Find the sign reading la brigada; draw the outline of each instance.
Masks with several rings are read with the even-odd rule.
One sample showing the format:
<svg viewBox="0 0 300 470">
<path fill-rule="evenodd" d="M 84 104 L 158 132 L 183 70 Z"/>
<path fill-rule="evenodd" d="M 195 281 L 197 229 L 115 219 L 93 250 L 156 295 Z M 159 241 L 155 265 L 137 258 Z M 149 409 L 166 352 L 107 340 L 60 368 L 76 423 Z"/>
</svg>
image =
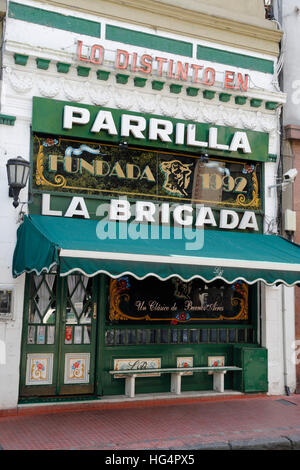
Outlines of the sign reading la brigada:
<svg viewBox="0 0 300 470">
<path fill-rule="evenodd" d="M 166 202 L 159 204 L 148 201 L 138 201 L 131 203 L 126 199 L 112 199 L 108 202 L 100 203 L 96 211 L 96 216 L 103 221 L 114 222 L 124 222 L 138 225 L 142 224 L 170 226 L 174 224 L 175 226 L 182 227 L 205 228 L 205 227 L 218 228 L 225 230 L 244 230 L 259 231 L 256 215 L 255 211 L 246 211 L 242 213 L 233 210 L 221 209 L 219 218 L 217 219 L 211 207 L 202 205 L 182 204 L 171 204 Z M 58 210 L 54 206 L 56 199 L 49 194 L 42 194 L 42 215 L 61 217 L 79 217 L 87 219 L 91 218 L 85 198 L 80 196 L 73 196 L 71 199 L 66 211 Z"/>
</svg>

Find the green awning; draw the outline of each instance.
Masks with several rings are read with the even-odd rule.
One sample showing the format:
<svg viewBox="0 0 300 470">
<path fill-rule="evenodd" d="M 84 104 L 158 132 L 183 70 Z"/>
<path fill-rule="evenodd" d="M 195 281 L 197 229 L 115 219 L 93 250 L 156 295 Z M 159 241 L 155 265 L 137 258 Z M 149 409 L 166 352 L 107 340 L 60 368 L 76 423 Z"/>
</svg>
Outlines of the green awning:
<svg viewBox="0 0 300 470">
<path fill-rule="evenodd" d="M 138 227 L 131 224 L 126 224 L 95 220 L 32 215 L 24 217 L 24 221 L 18 230 L 17 239 L 13 262 L 13 276 L 16 277 L 25 272 L 47 273 L 56 265 L 61 277 L 76 272 L 82 273 L 89 277 L 103 273 L 115 278 L 125 275 L 131 275 L 138 279 L 155 276 L 163 281 L 171 277 L 178 277 L 185 281 L 198 277 L 209 283 L 216 279 L 221 279 L 228 283 L 232 283 L 239 279 L 251 284 L 262 281 L 270 285 L 281 283 L 292 286 L 300 282 L 300 246 L 278 236 L 226 231 L 153 227 L 151 232 L 149 226 Z"/>
</svg>

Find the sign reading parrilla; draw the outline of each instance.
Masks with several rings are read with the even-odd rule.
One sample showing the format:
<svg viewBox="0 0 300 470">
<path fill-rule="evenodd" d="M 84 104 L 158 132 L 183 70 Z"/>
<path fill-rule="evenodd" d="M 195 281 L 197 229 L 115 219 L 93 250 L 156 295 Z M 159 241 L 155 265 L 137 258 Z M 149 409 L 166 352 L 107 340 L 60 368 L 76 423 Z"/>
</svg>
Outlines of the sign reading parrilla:
<svg viewBox="0 0 300 470">
<path fill-rule="evenodd" d="M 94 106 L 33 97 L 33 119 L 32 128 L 34 132 L 60 136 L 76 137 L 74 138 L 115 143 L 119 143 L 124 139 L 131 145 L 158 148 L 162 150 L 172 150 L 196 153 L 203 151 L 218 156 L 238 158 L 247 160 L 266 161 L 268 157 L 268 149 L 269 135 L 265 133 L 195 122 L 155 115 L 136 113 L 118 109 L 111 109 Z"/>
<path fill-rule="evenodd" d="M 113 136 L 129 137 L 132 135 L 135 139 L 142 140 L 158 141 L 171 143 L 175 141 L 176 145 L 183 145 L 220 150 L 224 150 L 232 152 L 240 151 L 244 153 L 251 154 L 252 152 L 246 131 L 235 131 L 229 144 L 222 143 L 218 142 L 218 128 L 212 126 L 209 130 L 207 141 L 201 141 L 196 138 L 197 124 L 190 124 L 178 123 L 174 126 L 171 120 L 165 119 L 150 118 L 147 127 L 147 119 L 142 116 L 126 114 L 122 114 L 119 128 L 117 128 L 118 123 L 114 119 L 112 111 L 100 110 L 97 114 L 95 120 L 91 120 L 91 115 L 88 109 L 76 106 L 65 106 L 63 117 L 63 129 L 73 129 L 73 125 L 90 125 L 89 131 L 93 134 L 99 134 L 102 130 Z"/>
</svg>

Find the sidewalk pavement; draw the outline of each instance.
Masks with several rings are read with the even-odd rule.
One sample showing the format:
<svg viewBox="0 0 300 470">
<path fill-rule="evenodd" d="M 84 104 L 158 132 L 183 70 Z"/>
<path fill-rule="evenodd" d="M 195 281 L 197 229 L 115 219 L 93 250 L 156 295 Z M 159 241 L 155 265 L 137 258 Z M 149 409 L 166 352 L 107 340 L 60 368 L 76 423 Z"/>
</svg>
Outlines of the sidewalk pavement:
<svg viewBox="0 0 300 470">
<path fill-rule="evenodd" d="M 0 412 L 0 449 L 7 450 L 102 450 L 106 451 L 141 450 L 183 450 L 187 451 L 202 450 L 300 450 L 300 395 L 295 394 L 290 396 L 242 395 L 199 397 L 184 394 L 178 398 L 170 396 L 148 398 L 141 396 L 136 399 L 127 399 L 120 397 L 109 400 L 90 401 L 86 403 L 19 406 L 17 410 Z"/>
</svg>

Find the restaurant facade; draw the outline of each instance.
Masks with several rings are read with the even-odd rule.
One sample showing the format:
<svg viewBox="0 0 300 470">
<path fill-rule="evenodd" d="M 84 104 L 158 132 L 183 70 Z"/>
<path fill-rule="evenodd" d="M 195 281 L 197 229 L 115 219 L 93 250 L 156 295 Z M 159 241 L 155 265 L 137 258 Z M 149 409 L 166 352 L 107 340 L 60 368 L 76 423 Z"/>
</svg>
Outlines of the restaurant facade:
<svg viewBox="0 0 300 470">
<path fill-rule="evenodd" d="M 229 2 L 227 12 L 221 12 L 220 1 L 183 9 L 182 2 L 135 2 L 99 2 L 98 11 L 91 1 L 86 5 L 30 1 L 8 2 L 4 33 L 1 113 L 2 190 L 3 224 L 1 268 L 2 310 L 1 317 L 0 408 L 14 408 L 19 404 L 49 401 L 93 399 L 114 395 L 124 400 L 126 373 L 138 370 L 134 393 L 169 393 L 173 382 L 166 368 L 226 368 L 224 392 L 281 394 L 295 391 L 294 328 L 294 290 L 300 279 L 300 248 L 278 234 L 278 168 L 280 157 L 280 112 L 286 100 L 276 80 L 281 34 L 276 25 L 264 19 L 263 1 L 254 19 L 246 8 L 233 14 L 235 6 Z M 21 191 L 16 209 L 7 194 L 5 162 L 19 155 L 31 163 L 28 187 Z M 181 373 L 181 392 L 214 392 L 213 372 L 195 369 Z M 213 3 L 217 19 L 213 25 Z"/>
</svg>

